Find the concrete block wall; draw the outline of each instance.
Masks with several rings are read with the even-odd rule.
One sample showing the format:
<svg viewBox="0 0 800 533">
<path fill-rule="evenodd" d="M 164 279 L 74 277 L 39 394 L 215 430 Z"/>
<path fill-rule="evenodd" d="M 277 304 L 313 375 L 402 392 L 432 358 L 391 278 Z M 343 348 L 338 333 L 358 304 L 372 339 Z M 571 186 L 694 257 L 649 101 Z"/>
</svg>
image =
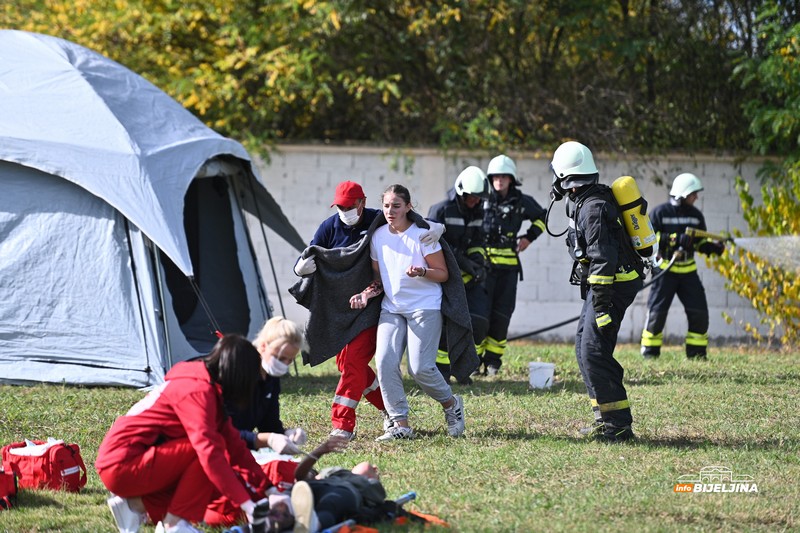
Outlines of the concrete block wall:
<svg viewBox="0 0 800 533">
<path fill-rule="evenodd" d="M 266 186 L 305 241 L 309 241 L 322 220 L 336 213 L 330 206 L 336 184 L 347 179 L 362 183 L 370 207 L 379 208 L 381 193 L 391 184 L 400 183 L 409 188 L 417 210 L 425 216 L 430 206 L 444 198 L 459 172 L 471 163 L 485 169 L 490 158 L 485 154 L 418 149 L 311 145 L 280 145 L 272 152 L 269 161 L 256 161 Z M 621 175 L 633 175 L 647 200 L 652 206 L 668 200 L 669 183 L 680 172 L 693 172 L 701 178 L 705 189 L 696 205 L 703 211 L 710 231 L 747 230 L 733 183 L 738 174 L 751 184 L 751 192 L 757 196 L 759 188 L 756 173 L 763 162 L 706 156 L 667 155 L 658 159 L 598 153 L 594 155 L 603 183 L 609 184 Z M 544 234 L 521 255 L 524 279 L 518 286 L 517 307 L 512 319 L 509 336 L 521 335 L 579 315 L 582 303 L 577 288 L 567 284 L 571 264 L 563 237 L 556 238 Z M 303 324 L 307 318 L 307 311 L 296 303 L 287 290 L 298 279 L 291 271 L 299 253 L 272 232 L 267 230 L 267 243 L 258 235 L 252 236 L 274 311 Z M 710 310 L 710 337 L 713 343 L 748 340 L 739 322 L 757 323 L 758 318 L 747 302 L 725 289 L 724 279 L 706 266 L 702 256 L 698 256 L 699 271 L 706 289 Z M 515 159 L 524 192 L 532 196 L 546 209 L 551 180 L 549 164 L 552 153 L 508 153 Z M 628 310 L 620 335 L 621 342 L 638 342 L 646 319 L 647 288 Z M 676 298 L 664 330 L 667 343 L 681 344 L 686 331 L 686 317 Z M 541 340 L 572 341 L 576 324 L 572 323 L 534 337 Z M 563 201 L 553 207 L 549 225 L 554 233 L 561 233 L 567 226 Z M 268 267 L 271 258 L 277 272 L 277 288 Z M 735 321 L 729 325 L 723 318 L 724 311 Z"/>
</svg>

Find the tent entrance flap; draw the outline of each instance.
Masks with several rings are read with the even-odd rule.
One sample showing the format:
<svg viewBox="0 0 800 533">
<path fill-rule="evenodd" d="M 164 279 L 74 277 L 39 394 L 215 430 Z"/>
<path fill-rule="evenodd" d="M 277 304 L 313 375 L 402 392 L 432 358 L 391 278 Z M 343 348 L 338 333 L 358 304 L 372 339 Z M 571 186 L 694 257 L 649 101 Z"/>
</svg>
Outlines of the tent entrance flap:
<svg viewBox="0 0 800 533">
<path fill-rule="evenodd" d="M 247 336 L 250 329 L 250 309 L 245 282 L 239 265 L 232 208 L 228 191 L 229 186 L 225 178 L 215 177 L 194 180 L 187 191 L 184 209 L 184 224 L 196 282 L 223 333 L 240 333 Z M 217 340 L 212 323 L 194 291 L 189 280 L 165 254 L 159 254 L 176 319 L 185 338 L 194 349 L 201 353 L 209 352 Z M 181 359 L 193 354 L 175 354 Z"/>
</svg>

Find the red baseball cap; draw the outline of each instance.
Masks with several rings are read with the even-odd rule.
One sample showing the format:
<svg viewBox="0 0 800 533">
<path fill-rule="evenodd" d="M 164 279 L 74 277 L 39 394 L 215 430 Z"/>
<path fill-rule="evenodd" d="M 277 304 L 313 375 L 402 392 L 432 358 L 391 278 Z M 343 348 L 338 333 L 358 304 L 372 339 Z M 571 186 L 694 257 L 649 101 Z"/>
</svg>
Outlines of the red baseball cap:
<svg viewBox="0 0 800 533">
<path fill-rule="evenodd" d="M 345 181 L 338 184 L 335 191 L 335 197 L 331 207 L 338 205 L 348 207 L 352 205 L 357 200 L 365 198 L 365 195 L 361 186 L 355 182 L 349 181 Z"/>
</svg>

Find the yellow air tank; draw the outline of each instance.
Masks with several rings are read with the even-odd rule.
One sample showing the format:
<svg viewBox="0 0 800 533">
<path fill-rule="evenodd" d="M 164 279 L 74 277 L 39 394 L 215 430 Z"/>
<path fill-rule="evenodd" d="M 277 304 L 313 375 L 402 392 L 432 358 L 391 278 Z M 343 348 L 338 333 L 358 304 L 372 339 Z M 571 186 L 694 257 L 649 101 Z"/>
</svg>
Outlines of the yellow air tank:
<svg viewBox="0 0 800 533">
<path fill-rule="evenodd" d="M 620 208 L 623 224 L 631 240 L 632 245 L 639 255 L 645 258 L 652 257 L 657 238 L 647 212 L 647 203 L 643 198 L 633 177 L 629 176 L 621 176 L 614 181 L 611 186 L 612 192 Z"/>
</svg>

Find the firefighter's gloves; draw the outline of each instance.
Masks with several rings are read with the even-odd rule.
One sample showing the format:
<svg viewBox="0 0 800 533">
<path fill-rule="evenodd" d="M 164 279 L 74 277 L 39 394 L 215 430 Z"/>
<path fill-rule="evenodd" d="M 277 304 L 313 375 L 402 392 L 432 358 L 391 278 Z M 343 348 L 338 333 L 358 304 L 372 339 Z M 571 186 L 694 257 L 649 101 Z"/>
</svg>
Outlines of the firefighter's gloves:
<svg viewBox="0 0 800 533">
<path fill-rule="evenodd" d="M 693 240 L 692 236 L 685 233 L 675 234 L 671 235 L 671 242 L 675 248 L 678 248 L 684 251 L 693 251 Z"/>
<path fill-rule="evenodd" d="M 703 243 L 698 247 L 698 251 L 704 254 L 709 255 L 720 255 L 724 252 L 725 248 L 725 243 L 718 241 L 708 241 Z"/>
<path fill-rule="evenodd" d="M 301 452 L 298 446 L 291 438 L 283 434 L 275 433 L 270 433 L 268 439 L 268 446 L 278 454 L 294 455 Z"/>
<path fill-rule="evenodd" d="M 474 253 L 467 257 L 462 257 L 459 261 L 462 270 L 472 277 L 467 283 L 468 286 L 479 283 L 483 283 L 488 276 L 489 270 L 485 260 L 481 254 L 477 253 Z"/>
<path fill-rule="evenodd" d="M 606 312 L 602 312 L 604 313 L 596 314 L 596 322 L 598 329 L 601 333 L 605 335 L 613 329 L 613 320 L 610 314 Z"/>
<path fill-rule="evenodd" d="M 304 258 L 301 256 L 298 260 L 294 268 L 295 275 L 302 277 L 303 276 L 309 275 L 315 272 L 317 268 L 315 262 L 314 256 L 311 256 Z"/>
<path fill-rule="evenodd" d="M 444 233 L 445 231 L 445 225 L 435 222 L 428 220 L 425 221 L 430 225 L 430 229 L 424 232 L 420 236 L 420 242 L 424 245 L 432 245 L 438 242 Z"/>
<path fill-rule="evenodd" d="M 308 439 L 307 434 L 305 430 L 299 427 L 295 428 L 289 429 L 284 432 L 284 433 L 292 442 L 299 446 L 306 444 Z"/>
<path fill-rule="evenodd" d="M 613 330 L 614 328 L 613 320 L 610 313 L 613 306 L 612 302 L 613 288 L 612 284 L 597 284 L 592 286 L 592 300 L 593 308 L 595 312 L 596 322 L 599 331 L 604 334 Z"/>
<path fill-rule="evenodd" d="M 469 285 L 482 283 L 486 280 L 487 276 L 487 267 L 477 263 L 472 266 L 472 272 L 468 272 L 472 275 L 471 283 Z"/>
</svg>

